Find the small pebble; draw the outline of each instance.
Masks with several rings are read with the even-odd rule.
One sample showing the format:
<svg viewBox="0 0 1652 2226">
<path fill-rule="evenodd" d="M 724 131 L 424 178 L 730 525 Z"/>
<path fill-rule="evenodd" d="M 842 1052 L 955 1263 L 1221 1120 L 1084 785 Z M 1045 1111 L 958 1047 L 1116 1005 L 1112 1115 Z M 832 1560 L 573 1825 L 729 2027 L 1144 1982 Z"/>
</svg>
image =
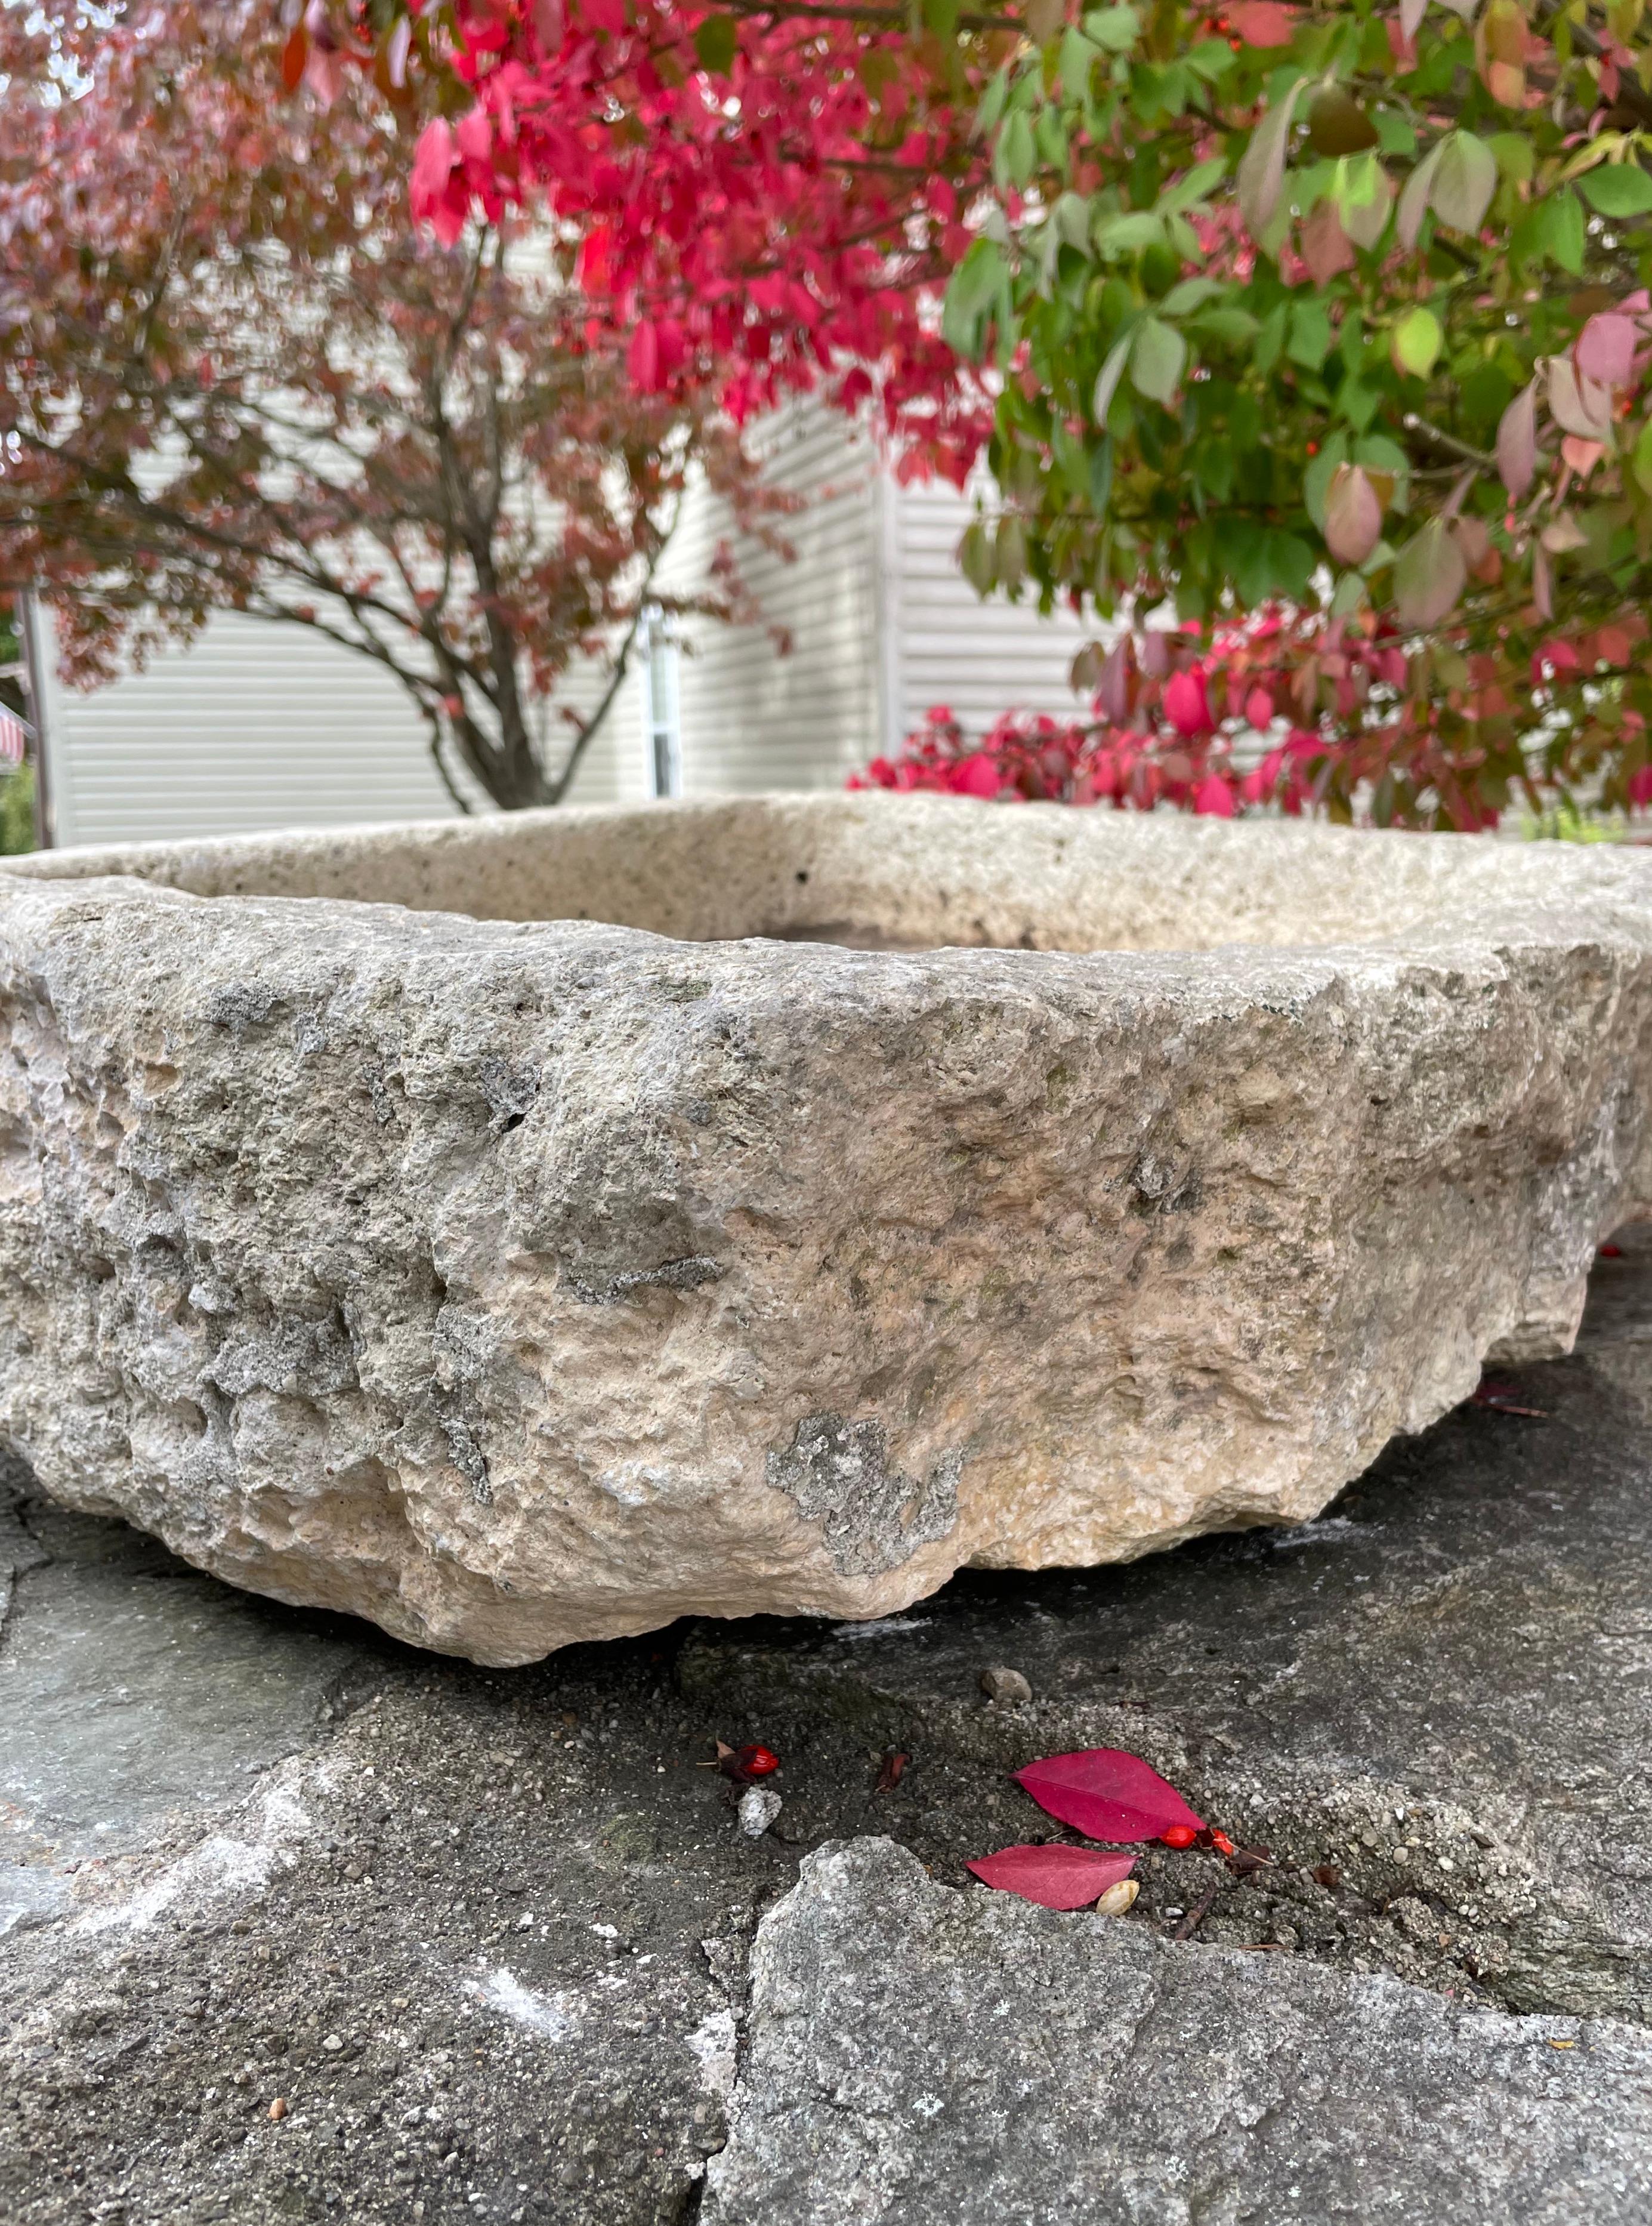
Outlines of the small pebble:
<svg viewBox="0 0 1652 2226">
<path fill-rule="evenodd" d="M 273 2121 L 278 2121 L 285 2118 L 289 2113 L 289 2105 L 284 2098 L 277 2096 L 271 2102 L 269 2108 L 269 2116 Z"/>
<path fill-rule="evenodd" d="M 330 2032 L 323 2038 L 321 2045 L 323 2050 L 330 2053 L 337 2053 L 342 2051 L 345 2043 L 340 2036 L 335 2032 Z"/>
<path fill-rule="evenodd" d="M 1109 1917 L 1123 1915 L 1134 1905 L 1140 1892 L 1139 1882 L 1132 1878 L 1117 1882 L 1101 1895 L 1096 1905 L 1096 1914 Z"/>
<path fill-rule="evenodd" d="M 997 1702 L 1029 1702 L 1032 1697 L 1031 1686 L 1023 1674 L 1011 1668 L 1000 1665 L 988 1668 L 982 1674 L 980 1681 L 981 1688 L 989 1700 Z"/>
<path fill-rule="evenodd" d="M 771 1788 L 753 1784 L 743 1793 L 738 1806 L 738 1816 L 741 1831 L 755 1839 L 761 1836 L 775 1823 L 782 1810 L 782 1797 Z"/>
</svg>

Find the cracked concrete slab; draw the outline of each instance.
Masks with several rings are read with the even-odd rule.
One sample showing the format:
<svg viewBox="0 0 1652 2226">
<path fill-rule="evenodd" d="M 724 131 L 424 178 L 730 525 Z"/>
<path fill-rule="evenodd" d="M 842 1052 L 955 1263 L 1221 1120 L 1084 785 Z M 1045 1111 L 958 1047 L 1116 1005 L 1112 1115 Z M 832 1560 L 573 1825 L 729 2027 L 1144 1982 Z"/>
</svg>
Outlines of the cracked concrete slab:
<svg viewBox="0 0 1652 2226">
<path fill-rule="evenodd" d="M 1120 2060 L 1110 2090 L 1159 2146 L 1134 2217 L 1169 2220 L 1177 2106 L 1186 2121 L 1183 2183 L 1228 2153 L 1259 2221 L 1302 2215 L 1261 2202 L 1338 2186 L 1308 2132 L 1299 2147 L 1322 2177 L 1280 2181 L 1281 2106 L 1250 2080 L 1238 1987 L 1325 2083 L 1349 2145 L 1365 2137 L 1348 2090 L 1363 2051 L 1401 2115 L 1370 2134 L 1363 2218 L 1394 2211 L 1419 2148 L 1439 2155 L 1486 2218 L 1646 2216 L 1645 2137 L 1631 2071 L 1649 2018 L 1652 1576 L 1652 1232 L 1630 1231 L 1597 1267 L 1578 1354 L 1497 1373 L 1492 1396 L 1395 1448 L 1306 1531 L 1211 1538 L 1134 1566 L 1076 1574 L 967 1574 L 922 1606 L 879 1624 L 694 1623 L 641 1640 L 579 1646 L 524 1670 L 492 1671 L 408 1650 L 363 1625 L 280 1607 L 216 1585 L 117 1523 L 52 1514 L 18 1475 L 0 1564 L 19 1571 L 0 1657 L 0 1784 L 36 1905 L 0 1947 L 0 2216 L 20 2226 L 254 2226 L 348 2218 L 353 2226 L 678 2226 L 695 2214 L 776 2221 L 735 2146 L 714 2196 L 704 2167 L 730 2140 L 730 2093 L 753 2096 L 766 2010 L 747 2014 L 753 1935 L 824 1842 L 889 1837 L 927 1867 L 911 1949 L 940 1987 L 929 1905 L 993 1909 L 964 1859 L 1052 1828 L 1006 1773 L 1036 1753 L 1096 1742 L 1146 1752 L 1216 1819 L 1277 1860 L 1242 1879 L 1205 1854 L 1147 1850 L 1138 1905 L 1115 1925 L 1130 1971 L 1185 1970 L 1211 1995 L 1200 2057 Z M 1513 2127 L 1559 2124 L 1531 2065 L 1544 2066 L 1607 2177 L 1597 2188 L 1559 2138 L 1509 2201 L 1473 2153 L 1498 2078 Z M 740 1828 L 736 1788 L 707 1768 L 715 1739 L 775 1747 L 781 1813 L 759 1838 Z M 944 2179 L 952 2149 L 913 2102 L 886 2130 Z M 1237 2100 L 1231 2125 L 1200 2146 L 1205 2086 L 1220 2074 Z M 963 1931 L 951 1983 L 967 1999 L 993 1975 Z M 831 2226 L 869 2215 L 823 2177 L 813 2216 Z M 989 1665 L 1019 1670 L 1032 1698 L 988 1701 L 979 1679 Z M 1416 2098 L 1424 2072 L 1457 2100 L 1429 2116 Z"/>
</svg>

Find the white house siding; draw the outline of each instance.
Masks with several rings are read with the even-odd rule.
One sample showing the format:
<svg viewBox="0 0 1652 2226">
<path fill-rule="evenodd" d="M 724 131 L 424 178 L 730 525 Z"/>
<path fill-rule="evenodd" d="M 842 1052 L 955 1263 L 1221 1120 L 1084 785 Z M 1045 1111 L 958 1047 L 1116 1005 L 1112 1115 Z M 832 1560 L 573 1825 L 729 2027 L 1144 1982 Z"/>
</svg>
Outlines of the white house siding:
<svg viewBox="0 0 1652 2226">
<path fill-rule="evenodd" d="M 684 623 L 678 683 L 683 793 L 700 795 L 836 787 L 879 747 L 878 550 L 872 444 L 839 417 L 807 405 L 780 413 L 764 440 L 772 483 L 804 499 L 804 508 L 776 524 L 796 556 L 788 563 L 751 537 L 735 534 L 726 506 L 699 488 L 689 497 L 662 577 L 678 589 L 703 581 L 720 538 L 734 547 L 741 578 L 761 607 L 760 622 L 733 628 L 700 620 Z M 791 637 L 787 652 L 778 652 L 772 630 L 779 626 Z"/>
<path fill-rule="evenodd" d="M 1067 612 L 1042 618 L 1030 596 L 1016 605 L 1000 596 L 982 600 L 959 571 L 956 550 L 974 512 L 973 487 L 968 496 L 939 481 L 900 488 L 887 481 L 881 487 L 886 746 L 898 743 L 934 705 L 949 707 L 971 736 L 979 736 L 1005 711 L 1024 709 L 1069 714 L 1077 707 L 1068 677 L 1075 652 L 1093 634 Z"/>
<path fill-rule="evenodd" d="M 249 830 L 276 826 L 327 826 L 447 816 L 455 808 L 430 762 L 426 727 L 397 684 L 370 663 L 315 634 L 231 614 L 215 615 L 193 646 L 157 655 L 146 668 L 90 693 L 67 688 L 58 676 L 48 609 L 41 610 L 48 782 L 57 846 Z M 602 802 L 619 793 L 614 769 L 594 742 L 576 790 L 577 801 Z M 632 680 L 610 717 L 634 729 L 641 717 Z M 583 674 L 568 700 L 594 699 L 596 679 Z M 480 792 L 471 792 L 475 809 L 490 808 Z"/>
</svg>

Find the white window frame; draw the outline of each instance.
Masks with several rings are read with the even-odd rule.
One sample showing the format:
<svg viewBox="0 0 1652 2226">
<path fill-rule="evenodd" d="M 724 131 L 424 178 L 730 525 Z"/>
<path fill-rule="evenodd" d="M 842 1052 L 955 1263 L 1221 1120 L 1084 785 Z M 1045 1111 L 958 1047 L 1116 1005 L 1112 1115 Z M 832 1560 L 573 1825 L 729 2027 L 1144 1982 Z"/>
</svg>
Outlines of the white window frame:
<svg viewBox="0 0 1652 2226">
<path fill-rule="evenodd" d="M 664 613 L 656 606 L 645 614 L 641 632 L 642 707 L 645 768 L 650 795 L 658 799 L 682 795 L 682 744 L 679 692 L 679 651 Z"/>
</svg>

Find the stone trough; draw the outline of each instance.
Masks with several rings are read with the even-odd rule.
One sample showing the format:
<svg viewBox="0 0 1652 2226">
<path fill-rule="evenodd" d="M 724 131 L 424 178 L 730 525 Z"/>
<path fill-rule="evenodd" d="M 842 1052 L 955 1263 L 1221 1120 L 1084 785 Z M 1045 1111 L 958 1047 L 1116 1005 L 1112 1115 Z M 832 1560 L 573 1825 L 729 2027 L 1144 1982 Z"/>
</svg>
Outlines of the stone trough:
<svg viewBox="0 0 1652 2226">
<path fill-rule="evenodd" d="M 503 1664 L 693 1613 L 880 1616 L 934 1589 L 961 1565 L 1025 1568 L 1126 1559 L 1208 1530 L 1311 1517 L 1397 1433 L 1420 1429 L 1473 1390 L 1484 1361 L 1566 1350 L 1598 1239 L 1652 1202 L 1652 858 L 1639 852 L 990 806 L 944 798 L 761 798 L 41 855 L 0 875 L 0 1434 L 62 1503 L 129 1519 L 218 1576 L 286 1600 L 353 1611 L 418 1644 Z"/>
</svg>

